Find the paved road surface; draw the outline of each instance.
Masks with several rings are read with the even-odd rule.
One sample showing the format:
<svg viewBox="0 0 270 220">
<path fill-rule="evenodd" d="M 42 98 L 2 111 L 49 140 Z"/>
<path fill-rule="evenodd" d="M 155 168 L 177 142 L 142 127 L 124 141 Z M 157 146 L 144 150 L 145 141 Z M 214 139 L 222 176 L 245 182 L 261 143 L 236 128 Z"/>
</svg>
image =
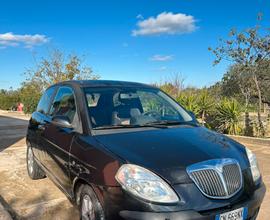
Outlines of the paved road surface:
<svg viewBox="0 0 270 220">
<path fill-rule="evenodd" d="M 26 169 L 25 156 L 26 151 L 25 138 L 24 140 L 27 124 L 27 117 L 17 114 L 4 114 L 0 112 L 0 201 L 9 211 L 12 215 L 14 219 L 50 219 L 73 220 L 78 219 L 78 213 L 77 211 L 66 198 L 64 194 L 47 178 L 33 181 L 28 177 Z M 270 146 L 253 146 L 255 145 L 249 147 L 256 153 L 264 178 L 264 182 L 270 190 Z M 270 212 L 270 194 L 268 189 L 267 194 L 262 206 L 258 220 L 268 220 Z"/>
</svg>

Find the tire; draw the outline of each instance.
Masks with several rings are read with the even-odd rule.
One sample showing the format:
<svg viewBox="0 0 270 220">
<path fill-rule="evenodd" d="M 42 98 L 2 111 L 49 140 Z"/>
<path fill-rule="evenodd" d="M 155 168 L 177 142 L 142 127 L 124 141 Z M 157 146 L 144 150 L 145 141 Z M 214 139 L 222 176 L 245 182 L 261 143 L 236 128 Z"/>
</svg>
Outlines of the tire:
<svg viewBox="0 0 270 220">
<path fill-rule="evenodd" d="M 33 152 L 31 147 L 27 146 L 27 153 L 26 157 L 27 169 L 29 177 L 34 180 L 41 179 L 45 177 L 46 177 L 45 173 L 39 166 L 36 161 L 34 157 Z"/>
<path fill-rule="evenodd" d="M 79 203 L 80 219 L 83 220 L 105 220 L 104 211 L 95 193 L 92 188 L 88 185 L 81 185 L 81 188 L 80 186 L 77 196 L 78 194 L 79 200 L 78 198 Z"/>
</svg>

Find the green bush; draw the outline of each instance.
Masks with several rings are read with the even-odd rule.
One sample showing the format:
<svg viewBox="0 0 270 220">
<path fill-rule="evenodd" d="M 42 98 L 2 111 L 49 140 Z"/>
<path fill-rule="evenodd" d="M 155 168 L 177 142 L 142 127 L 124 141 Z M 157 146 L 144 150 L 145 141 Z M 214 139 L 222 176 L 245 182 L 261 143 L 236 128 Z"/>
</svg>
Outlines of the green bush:
<svg viewBox="0 0 270 220">
<path fill-rule="evenodd" d="M 20 98 L 17 91 L 9 90 L 10 91 L 5 90 L 1 90 L 0 93 L 0 109 L 5 110 L 11 110 L 12 107 L 17 106 L 17 105 L 20 101 Z"/>
<path fill-rule="evenodd" d="M 199 116 L 200 110 L 198 103 L 197 96 L 191 93 L 181 93 L 177 98 L 177 102 L 183 106 L 186 110 L 191 111 L 197 116 Z"/>
<path fill-rule="evenodd" d="M 24 83 L 20 90 L 20 94 L 21 100 L 24 105 L 24 109 L 23 107 L 24 113 L 30 114 L 35 111 L 38 103 L 41 96 L 41 89 L 39 85 L 35 83 Z"/>
<path fill-rule="evenodd" d="M 216 111 L 214 115 L 214 123 L 213 127 L 220 132 L 228 134 L 237 135 L 241 134 L 243 130 L 241 123 L 241 114 L 243 113 L 243 109 L 239 103 L 236 99 L 229 99 L 225 98 L 219 102 L 216 106 Z"/>
</svg>

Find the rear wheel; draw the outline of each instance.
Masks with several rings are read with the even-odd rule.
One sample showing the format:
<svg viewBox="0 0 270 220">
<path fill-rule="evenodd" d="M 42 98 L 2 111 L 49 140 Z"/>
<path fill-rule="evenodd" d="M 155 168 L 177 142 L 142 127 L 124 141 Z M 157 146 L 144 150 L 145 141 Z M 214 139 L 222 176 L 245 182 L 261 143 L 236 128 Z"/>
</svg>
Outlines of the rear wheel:
<svg viewBox="0 0 270 220">
<path fill-rule="evenodd" d="M 34 180 L 43 178 L 45 177 L 45 173 L 44 172 L 39 166 L 35 160 L 33 153 L 32 148 L 28 146 L 27 149 L 27 158 L 26 156 L 27 164 L 27 169 L 29 177 Z"/>
<path fill-rule="evenodd" d="M 89 185 L 81 185 L 78 195 L 79 197 L 80 219 L 83 220 L 104 220 L 105 218 L 103 209 L 95 193 Z"/>
</svg>

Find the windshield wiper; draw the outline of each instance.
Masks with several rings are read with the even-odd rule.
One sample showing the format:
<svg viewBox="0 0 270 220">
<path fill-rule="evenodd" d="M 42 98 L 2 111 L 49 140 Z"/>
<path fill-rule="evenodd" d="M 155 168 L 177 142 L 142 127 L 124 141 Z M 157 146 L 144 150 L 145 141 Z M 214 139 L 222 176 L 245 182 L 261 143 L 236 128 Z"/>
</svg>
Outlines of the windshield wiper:
<svg viewBox="0 0 270 220">
<path fill-rule="evenodd" d="M 135 128 L 148 127 L 163 128 L 167 128 L 167 126 L 166 125 L 158 124 L 152 124 L 148 123 L 150 124 L 143 124 L 139 125 L 141 124 L 129 125 L 118 125 L 104 126 L 100 126 L 92 129 L 97 130 L 110 129 L 114 129 L 129 128 Z"/>
<path fill-rule="evenodd" d="M 192 121 L 183 121 L 173 120 L 175 121 L 171 120 L 158 120 L 160 121 L 149 122 L 144 125 L 161 125 L 166 126 L 181 125 L 187 125 L 198 126 L 198 124 Z"/>
<path fill-rule="evenodd" d="M 130 125 L 107 125 L 105 126 L 101 126 L 93 128 L 95 130 L 109 129 L 113 129 L 126 128 L 134 128 L 138 126 Z"/>
<path fill-rule="evenodd" d="M 168 126 L 179 125 L 188 125 L 197 126 L 199 125 L 191 121 L 179 121 L 165 120 L 162 120 L 158 121 L 148 122 L 144 124 L 125 125 L 122 124 L 118 125 L 112 125 L 100 126 L 92 129 L 96 130 L 111 129 L 134 128 L 148 127 L 161 128 L 168 128 Z"/>
</svg>

